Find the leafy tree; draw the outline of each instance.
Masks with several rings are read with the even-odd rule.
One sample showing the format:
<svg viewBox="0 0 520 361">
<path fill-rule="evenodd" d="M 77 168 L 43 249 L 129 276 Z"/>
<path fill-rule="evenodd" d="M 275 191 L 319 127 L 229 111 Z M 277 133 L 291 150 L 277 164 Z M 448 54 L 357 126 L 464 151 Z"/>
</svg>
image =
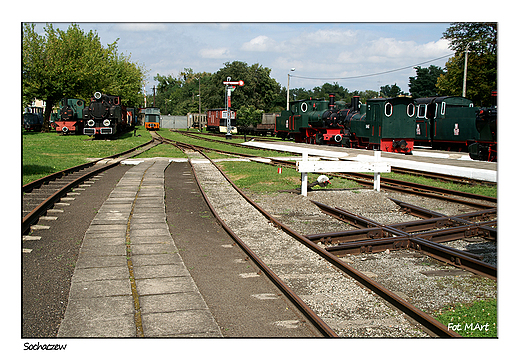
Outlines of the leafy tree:
<svg viewBox="0 0 520 361">
<path fill-rule="evenodd" d="M 409 87 L 411 95 L 414 98 L 429 97 L 438 95 L 438 91 L 436 86 L 437 80 L 444 72 L 441 68 L 437 66 L 432 65 L 427 68 L 423 68 L 419 66 L 415 67 L 416 71 L 416 77 L 409 77 Z"/>
<path fill-rule="evenodd" d="M 208 109 L 208 102 L 207 98 L 209 95 L 207 88 L 212 74 L 207 73 L 194 73 L 191 68 L 186 68 L 180 72 L 175 79 L 172 75 L 162 76 L 158 74 L 153 78 L 158 82 L 156 100 L 156 107 L 160 108 L 162 114 L 184 115 L 188 113 L 198 113 L 199 105 L 199 80 L 200 78 L 201 111 Z"/>
<path fill-rule="evenodd" d="M 381 96 L 386 97 L 396 97 L 403 94 L 403 93 L 400 87 L 395 83 L 393 86 L 387 85 L 380 87 L 380 90 Z"/>
<path fill-rule="evenodd" d="M 243 87 L 237 87 L 232 94 L 232 107 L 239 110 L 242 105 L 250 105 L 257 109 L 266 110 L 270 110 L 275 106 L 281 90 L 280 85 L 273 79 L 270 76 L 271 69 L 262 66 L 258 64 L 254 64 L 250 66 L 243 62 L 237 61 L 225 63 L 223 68 L 219 69 L 216 73 L 212 74 L 211 79 L 206 86 L 206 90 L 209 94 L 206 98 L 207 103 L 210 108 L 219 108 L 225 106 L 225 87 L 223 83 L 229 76 L 234 81 L 243 80 L 245 84 Z"/>
<path fill-rule="evenodd" d="M 242 126 L 255 126 L 261 123 L 263 110 L 256 109 L 252 106 L 241 106 L 237 112 L 237 125 Z"/>
<path fill-rule="evenodd" d="M 52 24 L 47 24 L 44 29 L 45 35 L 38 35 L 35 29 L 35 24 L 23 24 L 22 56 L 22 97 L 23 105 L 30 103 L 34 98 L 41 99 L 46 102 L 43 130 L 48 132 L 50 115 L 54 106 L 64 97 L 76 97 L 88 100 L 95 91 L 118 95 L 126 102 L 139 103 L 142 98 L 139 94 L 141 85 L 144 78 L 144 71 L 142 67 L 129 61 L 129 57 L 117 54 L 117 41 L 111 44 L 106 48 L 102 46 L 99 36 L 91 30 L 87 34 L 81 30 L 77 24 L 73 24 L 65 31 L 54 28 Z"/>
<path fill-rule="evenodd" d="M 437 82 L 437 88 L 445 95 L 462 95 L 464 71 L 465 52 L 468 52 L 466 91 L 466 97 L 473 100 L 476 105 L 487 106 L 491 105 L 491 92 L 497 89 L 497 23 L 453 23 L 443 34 L 443 38 L 450 40 L 450 48 L 456 52 L 455 56 L 449 59 L 446 65 L 447 73 L 440 76 Z"/>
</svg>

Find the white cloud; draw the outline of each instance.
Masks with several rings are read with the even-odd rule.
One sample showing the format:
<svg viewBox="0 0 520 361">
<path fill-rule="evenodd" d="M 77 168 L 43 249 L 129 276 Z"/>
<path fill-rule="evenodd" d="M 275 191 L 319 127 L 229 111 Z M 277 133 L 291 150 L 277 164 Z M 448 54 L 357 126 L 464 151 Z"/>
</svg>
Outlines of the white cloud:
<svg viewBox="0 0 520 361">
<path fill-rule="evenodd" d="M 227 58 L 231 56 L 229 49 L 222 47 L 223 48 L 207 49 L 202 49 L 199 51 L 199 55 L 204 58 L 209 58 L 216 59 Z"/>
<path fill-rule="evenodd" d="M 356 36 L 357 32 L 350 30 L 328 29 L 321 29 L 310 33 L 304 33 L 294 40 L 295 43 L 300 44 L 308 44 L 311 46 L 326 44 L 343 44 L 346 46 L 352 46 L 357 40 Z"/>
<path fill-rule="evenodd" d="M 241 49 L 245 51 L 257 51 L 261 52 L 270 51 L 278 51 L 279 47 L 276 41 L 264 35 L 260 35 L 243 44 Z"/>
</svg>

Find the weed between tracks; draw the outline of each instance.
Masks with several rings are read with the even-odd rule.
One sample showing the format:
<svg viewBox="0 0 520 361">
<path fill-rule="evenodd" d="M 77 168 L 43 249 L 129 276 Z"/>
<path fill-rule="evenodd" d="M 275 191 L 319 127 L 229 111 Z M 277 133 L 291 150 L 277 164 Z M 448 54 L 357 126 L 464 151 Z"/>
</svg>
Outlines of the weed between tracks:
<svg viewBox="0 0 520 361">
<path fill-rule="evenodd" d="M 434 317 L 447 326 L 464 337 L 497 337 L 497 299 L 478 301 L 472 304 L 467 305 L 461 304 L 447 307 L 439 311 Z"/>
</svg>

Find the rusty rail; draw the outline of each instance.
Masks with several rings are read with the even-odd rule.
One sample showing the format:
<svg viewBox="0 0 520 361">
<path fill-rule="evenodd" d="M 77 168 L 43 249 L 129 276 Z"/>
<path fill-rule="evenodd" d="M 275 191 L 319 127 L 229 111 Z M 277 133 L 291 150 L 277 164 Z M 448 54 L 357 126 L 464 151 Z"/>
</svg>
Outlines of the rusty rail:
<svg viewBox="0 0 520 361">
<path fill-rule="evenodd" d="M 441 261 L 483 276 L 496 280 L 497 276 L 497 272 L 496 267 L 476 259 L 474 255 L 467 252 L 462 251 L 440 244 L 438 244 L 426 238 L 433 234 L 427 234 L 425 238 L 417 234 L 412 235 L 393 226 L 386 226 L 339 208 L 334 208 L 318 202 L 312 201 L 315 204 L 325 213 L 347 222 L 353 225 L 367 228 L 372 231 L 377 229 L 386 238 L 360 241 L 356 243 L 351 241 L 347 243 L 327 248 L 328 251 L 343 255 L 352 252 L 359 253 L 384 251 L 387 249 L 395 250 L 404 248 L 417 250 Z M 341 237 L 341 231 L 335 234 L 313 235 L 309 238 L 315 241 L 320 237 L 332 244 L 332 237 Z M 487 234 L 487 228 L 492 228 L 486 225 L 477 225 L 473 228 L 465 224 L 465 230 L 471 232 L 472 229 L 479 229 L 484 228 L 483 234 Z M 439 213 L 435 213 L 443 217 L 446 217 Z"/>
</svg>

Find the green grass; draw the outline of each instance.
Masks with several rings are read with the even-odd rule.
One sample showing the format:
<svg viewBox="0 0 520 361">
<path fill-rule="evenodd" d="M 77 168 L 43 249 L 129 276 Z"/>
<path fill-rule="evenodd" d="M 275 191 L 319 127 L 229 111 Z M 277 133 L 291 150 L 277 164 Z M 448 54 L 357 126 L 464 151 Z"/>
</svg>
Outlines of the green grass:
<svg viewBox="0 0 520 361">
<path fill-rule="evenodd" d="M 497 299 L 491 299 L 476 302 L 468 305 L 460 304 L 447 307 L 437 313 L 434 317 L 445 325 L 451 330 L 453 330 L 464 337 L 497 337 Z"/>
<path fill-rule="evenodd" d="M 442 181 L 429 178 L 411 175 L 404 174 L 390 173 L 385 173 L 381 175 L 384 177 L 416 183 L 442 188 L 475 194 L 492 197 L 497 197 L 497 185 L 493 186 L 479 185 L 478 186 L 470 185 L 459 184 L 451 182 Z"/>
<path fill-rule="evenodd" d="M 301 174 L 290 168 L 283 168 L 281 174 L 278 173 L 278 167 L 256 162 L 223 162 L 218 165 L 230 178 L 238 187 L 256 193 L 271 193 L 283 190 L 301 190 Z M 339 178 L 334 178 L 331 185 L 327 188 L 358 188 L 357 183 Z M 309 183 L 315 181 L 319 174 L 310 174 L 309 175 Z"/>
<path fill-rule="evenodd" d="M 126 133 L 116 140 L 88 140 L 90 137 L 86 135 L 74 135 L 62 136 L 55 132 L 43 133 L 22 131 L 22 182 L 25 184 L 55 172 L 88 162 L 95 158 L 102 158 L 114 154 L 122 152 L 147 142 L 152 139 L 150 135 L 143 127 L 138 127 L 137 134 L 142 136 L 133 137 L 133 132 Z"/>
<path fill-rule="evenodd" d="M 203 140 L 197 139 L 174 132 L 164 130 L 159 132 L 159 134 L 166 138 L 176 141 L 187 143 L 195 145 L 214 149 L 224 151 L 246 154 L 253 156 L 272 157 L 287 157 L 293 155 L 289 153 L 282 153 L 275 151 L 259 149 L 238 148 L 232 145 L 224 144 L 207 140 Z M 234 136 L 232 143 L 243 143 L 243 136 Z M 220 158 L 224 158 L 226 157 L 220 154 Z M 222 137 L 220 140 L 224 140 Z M 208 135 L 209 140 L 211 139 Z"/>
<path fill-rule="evenodd" d="M 90 141 L 88 135 L 60 136 L 56 132 L 44 133 L 22 132 L 23 166 L 23 185 L 30 182 L 63 169 L 88 162 L 93 158 L 100 158 L 124 151 L 144 143 L 151 139 L 149 132 L 142 127 L 138 127 L 137 133 L 141 137 L 133 137 L 133 132 L 129 132 L 118 139 L 108 141 L 100 140 Z M 230 163 L 221 163 L 221 167 L 230 174 L 239 187 L 256 192 L 270 192 L 289 189 L 299 189 L 301 184 L 301 175 L 294 170 L 284 167 L 282 174 L 277 174 L 277 167 L 262 164 L 245 162 L 232 162 Z M 165 129 L 160 129 L 157 133 L 169 139 L 182 142 L 221 150 L 248 154 L 253 156 L 274 157 L 289 157 L 291 153 L 281 153 L 269 150 L 238 148 L 231 145 L 196 139 Z M 459 185 L 415 176 L 390 173 L 382 176 L 436 186 L 496 197 L 497 193 L 497 187 Z M 185 157 L 183 153 L 171 146 L 163 144 L 155 147 L 138 157 L 163 157 L 180 158 Z M 356 183 L 339 178 L 333 178 L 331 188 L 355 188 L 359 187 Z M 209 157 L 213 159 L 222 158 L 234 158 L 215 152 L 209 152 Z M 243 142 L 243 136 L 234 136 L 233 141 L 239 143 Z M 317 175 L 309 174 L 309 182 L 314 181 Z"/>
</svg>

